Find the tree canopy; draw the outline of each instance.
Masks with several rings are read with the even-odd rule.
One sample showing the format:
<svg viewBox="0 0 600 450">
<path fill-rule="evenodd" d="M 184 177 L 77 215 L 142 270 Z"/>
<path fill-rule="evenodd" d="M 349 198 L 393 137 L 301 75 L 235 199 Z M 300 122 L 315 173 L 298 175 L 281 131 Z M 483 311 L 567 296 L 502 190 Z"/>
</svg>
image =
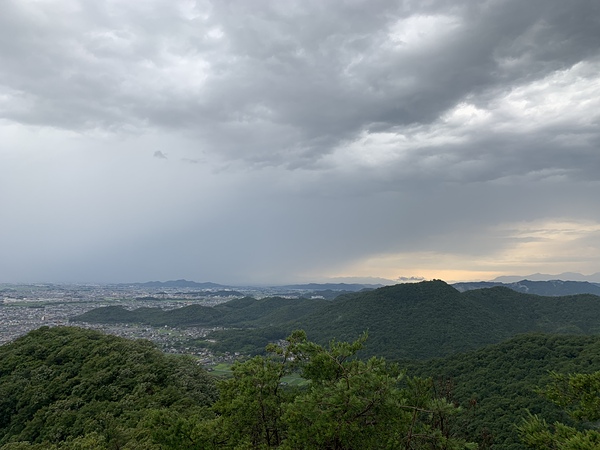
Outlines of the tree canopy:
<svg viewBox="0 0 600 450">
<path fill-rule="evenodd" d="M 524 335 L 490 347 L 444 359 L 398 364 L 379 357 L 359 358 L 365 347 L 366 332 L 353 342 L 332 341 L 326 346 L 308 340 L 305 331 L 295 331 L 283 341 L 268 346 L 267 353 L 234 364 L 229 378 L 219 380 L 202 370 L 192 358 L 163 354 L 147 341 L 133 341 L 92 331 L 68 327 L 42 328 L 0 348 L 0 450 L 45 449 L 57 450 L 94 449 L 320 449 L 475 449 L 483 449 L 588 450 L 600 448 L 600 336 Z M 304 381 L 299 385 L 286 384 L 292 374 Z"/>
<path fill-rule="evenodd" d="M 5 444 L 5 448 L 15 448 L 16 442 L 39 444 L 46 449 L 53 445 L 64 446 L 75 440 L 93 442 L 101 449 L 100 441 L 110 448 L 132 448 L 133 442 L 151 447 L 150 428 L 144 429 L 139 427 L 160 410 L 183 411 L 192 414 L 207 415 L 218 394 L 214 380 L 190 358 L 169 356 L 156 349 L 151 342 L 140 340 L 133 341 L 92 331 L 68 327 L 42 327 L 13 342 L 0 347 L 0 445 Z"/>
<path fill-rule="evenodd" d="M 366 334 L 354 342 L 332 342 L 328 348 L 308 341 L 303 331 L 296 331 L 289 336 L 284 346 L 270 346 L 271 356 L 257 356 L 246 362 L 236 364 L 233 369 L 233 377 L 220 384 L 221 397 L 215 406 L 219 416 L 216 420 L 221 428 L 221 443 L 227 448 L 332 449 L 460 449 L 477 447 L 452 434 L 452 428 L 446 425 L 458 409 L 442 398 L 433 396 L 431 380 L 410 379 L 401 387 L 405 376 L 396 365 L 390 365 L 382 358 L 374 357 L 364 361 L 354 357 L 365 342 Z M 291 389 L 282 385 L 282 377 L 296 370 L 309 382 L 305 388 Z"/>
<path fill-rule="evenodd" d="M 549 426 L 546 420 L 538 415 L 529 415 L 518 428 L 519 433 L 523 441 L 531 448 L 538 450 L 595 450 L 600 448 L 600 431 L 598 422 L 600 418 L 600 371 L 588 374 L 581 373 L 564 375 L 564 374 L 552 373 L 552 383 L 541 392 L 554 403 L 566 409 L 570 417 L 577 422 L 577 426 L 569 426 L 558 421 Z"/>
</svg>

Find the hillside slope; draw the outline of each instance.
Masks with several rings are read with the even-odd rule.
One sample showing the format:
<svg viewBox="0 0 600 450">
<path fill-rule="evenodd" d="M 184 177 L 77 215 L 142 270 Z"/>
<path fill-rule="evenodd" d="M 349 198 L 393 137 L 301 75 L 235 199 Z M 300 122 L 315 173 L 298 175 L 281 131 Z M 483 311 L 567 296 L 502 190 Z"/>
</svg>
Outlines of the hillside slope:
<svg viewBox="0 0 600 450">
<path fill-rule="evenodd" d="M 325 342 L 333 338 L 340 340 L 351 340 L 367 329 L 369 335 L 369 346 L 364 351 L 363 356 L 377 355 L 392 359 L 437 356 L 471 349 L 485 344 L 497 342 L 508 335 L 499 330 L 497 317 L 476 302 L 462 295 L 452 287 L 441 281 L 390 286 L 363 293 L 342 296 L 317 311 L 294 322 L 292 327 L 306 330 L 309 338 L 319 342 Z"/>
<path fill-rule="evenodd" d="M 298 317 L 309 314 L 330 302 L 322 299 L 292 299 L 277 297 L 270 297 L 257 300 L 251 297 L 244 297 L 211 307 L 194 304 L 180 308 L 169 310 L 145 307 L 132 310 L 128 310 L 120 306 L 109 306 L 94 309 L 70 319 L 75 322 L 102 323 L 140 323 L 155 326 L 182 326 L 203 325 L 210 326 L 214 325 L 223 326 L 266 326 L 286 323 Z"/>
<path fill-rule="evenodd" d="M 320 343 L 332 339 L 349 340 L 368 329 L 370 345 L 363 356 L 379 355 L 392 359 L 437 357 L 478 348 L 491 343 L 496 343 L 521 333 L 538 332 L 580 334 L 594 334 L 600 332 L 600 297 L 592 295 L 581 295 L 561 297 L 545 297 L 520 293 L 501 287 L 469 291 L 461 293 L 442 281 L 391 286 L 364 293 L 341 296 L 315 313 L 301 318 L 287 328 L 304 328 L 310 338 Z"/>
<path fill-rule="evenodd" d="M 434 378 L 439 391 L 464 407 L 460 425 L 470 440 L 493 442 L 495 450 L 526 450 L 516 434 L 514 425 L 527 415 L 527 411 L 544 416 L 551 424 L 555 421 L 572 423 L 562 410 L 539 394 L 536 390 L 549 384 L 551 371 L 562 373 L 589 373 L 600 370 L 600 336 L 586 336 L 529 334 L 515 337 L 503 342 L 463 354 L 454 355 L 441 359 L 404 363 L 409 374 Z"/>
<path fill-rule="evenodd" d="M 213 379 L 191 359 L 164 355 L 148 341 L 133 341 L 88 330 L 66 327 L 43 327 L 0 347 L 0 446 L 8 442 L 23 441 L 41 444 L 43 448 L 50 448 L 49 444 L 86 436 L 113 448 L 120 448 L 130 439 L 141 441 L 150 440 L 150 429 L 140 429 L 140 424 L 154 411 L 162 409 L 198 414 L 215 401 L 217 394 Z"/>
<path fill-rule="evenodd" d="M 242 328 L 274 327 L 281 331 L 255 334 L 280 336 L 295 329 L 304 329 L 310 339 L 323 344 L 333 339 L 352 341 L 366 330 L 369 334 L 369 347 L 362 352 L 362 356 L 378 355 L 393 359 L 438 357 L 474 349 L 504 340 L 520 333 L 537 332 L 581 334 L 600 334 L 600 297 L 593 295 L 548 297 L 519 293 L 505 287 L 498 287 L 460 292 L 444 282 L 434 281 L 383 287 L 370 291 L 342 295 L 331 301 L 312 299 L 287 299 L 275 297 L 258 300 L 248 297 L 221 304 L 213 308 L 196 305 L 170 311 L 163 311 L 157 308 L 143 308 L 133 311 L 119 311 L 112 307 L 95 309 L 73 320 L 108 322 L 116 320 L 160 325 L 183 326 L 195 324 Z M 227 339 L 226 351 L 241 351 L 234 346 L 239 337 L 246 336 L 239 346 L 244 347 L 255 337 L 251 329 L 247 334 L 237 332 L 236 339 Z M 226 331 L 208 337 L 224 341 Z"/>
</svg>

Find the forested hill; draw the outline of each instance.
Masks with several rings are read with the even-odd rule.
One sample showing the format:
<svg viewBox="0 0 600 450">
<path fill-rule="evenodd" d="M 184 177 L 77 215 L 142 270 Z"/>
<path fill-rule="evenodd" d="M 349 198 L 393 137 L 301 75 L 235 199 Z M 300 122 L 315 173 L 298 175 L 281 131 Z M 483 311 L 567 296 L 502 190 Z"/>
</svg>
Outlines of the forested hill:
<svg viewBox="0 0 600 450">
<path fill-rule="evenodd" d="M 525 450 L 517 426 L 532 412 L 553 423 L 559 421 L 579 428 L 563 429 L 560 440 L 587 428 L 587 445 L 555 446 L 550 432 L 546 435 L 548 445 L 534 448 L 595 449 L 600 437 L 592 423 L 575 424 L 567 414 L 542 396 L 539 389 L 552 383 L 552 372 L 592 374 L 591 378 L 575 377 L 577 392 L 594 394 L 586 398 L 596 412 L 600 374 L 600 336 L 521 335 L 496 345 L 436 360 L 404 362 L 398 367 L 376 357 L 365 362 L 351 357 L 366 342 L 338 343 L 326 348 L 305 340 L 304 332 L 294 332 L 284 345 L 275 347 L 279 357 L 256 357 L 232 366 L 232 378 L 217 383 L 190 358 L 162 354 L 147 341 L 133 341 L 88 330 L 64 327 L 42 328 L 0 347 L 0 450 L 39 450 L 126 449 L 130 450 L 263 448 L 430 449 L 435 448 Z M 310 382 L 302 387 L 287 386 L 282 377 L 294 371 Z M 467 446 L 466 441 L 480 444 Z"/>
<path fill-rule="evenodd" d="M 90 322 L 137 322 L 158 325 L 184 326 L 194 324 L 243 328 L 252 328 L 246 335 L 230 339 L 228 345 L 247 346 L 245 339 L 261 333 L 260 327 L 277 326 L 281 337 L 295 329 L 304 329 L 311 340 L 324 344 L 332 339 L 351 341 L 368 329 L 370 345 L 362 352 L 363 356 L 377 355 L 392 359 L 437 357 L 478 348 L 488 344 L 500 342 L 519 333 L 538 332 L 581 334 L 600 333 L 600 297 L 593 295 L 546 297 L 520 293 L 501 287 L 460 292 L 442 281 L 433 281 L 384 287 L 370 291 L 342 295 L 331 301 L 320 300 L 271 298 L 258 300 L 250 298 L 239 299 L 211 308 L 196 305 L 171 311 L 150 308 L 128 311 L 114 307 L 93 310 L 75 319 Z M 226 333 L 219 333 L 216 338 L 223 341 Z M 239 351 L 233 347 L 229 351 Z"/>
<path fill-rule="evenodd" d="M 489 344 L 500 342 L 519 333 L 538 332 L 582 334 L 592 334 L 600 332 L 600 297 L 592 295 L 581 295 L 561 297 L 544 297 L 520 293 L 500 287 L 470 291 L 461 293 L 442 281 L 415 283 L 385 287 L 368 292 L 341 296 L 321 309 L 294 322 L 293 327 L 305 329 L 310 338 L 322 343 L 332 338 L 347 340 L 365 330 L 369 331 L 369 345 L 364 356 L 377 354 L 391 359 L 437 357 L 473 349 Z"/>
<path fill-rule="evenodd" d="M 255 299 L 251 297 L 244 297 L 211 307 L 199 305 L 193 305 L 166 311 L 159 308 L 140 308 L 130 311 L 120 306 L 103 307 L 94 309 L 71 320 L 93 323 L 141 323 L 156 326 L 237 326 L 235 327 L 281 325 L 317 310 L 329 301 L 321 299 L 290 299 L 278 297 L 272 297 L 261 299 Z"/>
<path fill-rule="evenodd" d="M 55 328 L 42 327 L 8 344 L 0 346 L 0 448 L 13 450 L 29 448 L 42 449 L 154 449 L 155 431 L 153 421 L 167 411 L 171 414 L 185 413 L 191 417 L 206 416 L 218 395 L 214 380 L 190 358 L 165 355 L 147 341 L 134 341 L 93 331 L 67 327 Z M 60 443 L 59 447 L 51 446 Z"/>
<path fill-rule="evenodd" d="M 343 295 L 314 313 L 301 318 L 292 325 L 296 328 L 305 329 L 309 337 L 318 342 L 325 342 L 333 338 L 340 340 L 350 340 L 364 330 L 369 330 L 369 344 L 363 352 L 364 356 L 376 354 L 391 359 L 439 356 L 470 349 L 497 341 L 494 336 L 490 336 L 488 326 L 496 319 L 490 312 L 442 281 L 428 282 L 390 286 L 363 293 Z"/>
<path fill-rule="evenodd" d="M 520 442 L 515 426 L 529 413 L 542 415 L 550 424 L 558 421 L 572 423 L 564 411 L 540 394 L 539 389 L 548 385 L 551 380 L 551 372 L 566 373 L 590 373 L 600 370 L 600 336 L 586 336 L 530 334 L 515 337 L 503 342 L 463 354 L 459 354 L 440 359 L 404 364 L 409 374 L 433 378 L 440 393 L 463 407 L 461 427 L 469 439 L 485 444 L 494 444 L 492 448 L 496 450 L 525 450 L 526 446 Z M 481 444 L 482 449 L 490 447 Z"/>
</svg>

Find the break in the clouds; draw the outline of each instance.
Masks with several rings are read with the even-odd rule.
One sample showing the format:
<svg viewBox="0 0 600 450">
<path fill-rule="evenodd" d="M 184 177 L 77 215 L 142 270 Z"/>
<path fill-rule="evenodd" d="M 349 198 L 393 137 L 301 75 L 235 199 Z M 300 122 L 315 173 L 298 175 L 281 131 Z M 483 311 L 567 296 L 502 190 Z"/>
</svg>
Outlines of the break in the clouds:
<svg viewBox="0 0 600 450">
<path fill-rule="evenodd" d="M 0 5 L 0 281 L 116 281 L 179 278 L 228 282 L 282 282 L 344 277 L 483 279 L 515 273 L 580 271 L 589 274 L 600 270 L 600 206 L 596 196 L 600 186 L 600 3 L 592 1 L 374 1 L 318 2 L 150 0 L 144 2 L 63 0 L 48 2 L 7 0 Z"/>
</svg>

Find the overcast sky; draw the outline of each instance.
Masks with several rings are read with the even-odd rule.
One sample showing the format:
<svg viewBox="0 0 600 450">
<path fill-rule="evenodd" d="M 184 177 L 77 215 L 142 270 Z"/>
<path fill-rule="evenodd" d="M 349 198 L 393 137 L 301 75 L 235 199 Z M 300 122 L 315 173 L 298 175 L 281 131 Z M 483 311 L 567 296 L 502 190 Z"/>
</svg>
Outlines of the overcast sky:
<svg viewBox="0 0 600 450">
<path fill-rule="evenodd" d="M 600 271 L 600 3 L 596 0 L 408 0 L 404 1 L 114 0 L 1 0 L 0 5 L 0 282 L 123 282 L 177 279 L 239 284 L 278 283 L 376 277 L 397 280 L 406 277 L 440 278 L 450 281 L 491 279 L 499 275 Z"/>
</svg>

